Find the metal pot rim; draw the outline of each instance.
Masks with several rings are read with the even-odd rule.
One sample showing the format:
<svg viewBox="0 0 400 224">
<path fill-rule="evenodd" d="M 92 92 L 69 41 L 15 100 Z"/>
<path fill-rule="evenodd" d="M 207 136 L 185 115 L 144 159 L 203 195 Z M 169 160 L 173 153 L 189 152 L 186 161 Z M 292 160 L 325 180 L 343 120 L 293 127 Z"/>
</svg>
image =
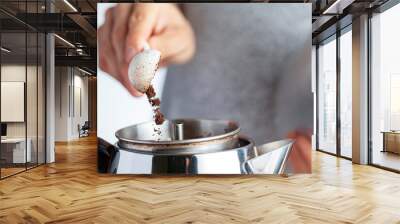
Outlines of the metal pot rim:
<svg viewBox="0 0 400 224">
<path fill-rule="evenodd" d="M 217 135 L 208 137 L 189 139 L 169 141 L 160 141 L 148 140 L 130 139 L 122 137 L 122 131 L 129 128 L 150 123 L 149 121 L 140 123 L 122 128 L 116 131 L 115 135 L 119 142 L 148 145 L 158 146 L 164 145 L 162 146 L 171 145 L 182 145 L 212 141 L 231 137 L 237 135 L 240 131 L 239 125 L 236 121 L 230 120 L 208 119 L 182 118 L 184 119 L 177 119 L 167 120 L 167 122 L 186 121 L 197 121 L 212 122 L 225 123 L 234 126 L 233 130 L 229 132 L 222 134 Z"/>
</svg>

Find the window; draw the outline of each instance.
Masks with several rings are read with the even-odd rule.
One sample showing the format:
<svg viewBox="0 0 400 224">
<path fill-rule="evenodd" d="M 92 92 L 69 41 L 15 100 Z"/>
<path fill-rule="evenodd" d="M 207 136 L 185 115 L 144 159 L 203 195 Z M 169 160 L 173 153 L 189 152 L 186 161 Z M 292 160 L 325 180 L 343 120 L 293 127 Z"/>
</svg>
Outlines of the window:
<svg viewBox="0 0 400 224">
<path fill-rule="evenodd" d="M 400 6 L 399 4 L 381 13 L 373 15 L 371 19 L 371 37 L 372 45 L 371 54 L 372 62 L 371 81 L 370 118 L 371 122 L 370 129 L 372 145 L 370 156 L 373 164 L 396 170 L 400 170 L 400 65 L 399 61 L 400 43 L 400 31 L 398 26 L 400 19 Z"/>
<path fill-rule="evenodd" d="M 321 43 L 318 48 L 318 92 L 317 96 L 318 100 L 318 149 L 322 151 L 338 155 L 347 158 L 352 158 L 352 27 L 350 24 L 339 32 L 340 36 L 334 35 Z"/>
<path fill-rule="evenodd" d="M 4 178 L 11 175 L 18 173 L 45 163 L 45 70 L 44 68 L 46 55 L 45 52 L 45 35 L 34 28 L 29 26 L 6 13 L 0 11 L 0 16 L 3 21 L 0 24 L 0 45 L 1 49 L 0 66 L 0 76 L 1 106 L 0 104 L 2 137 L 0 147 L 0 178 Z M 0 7 L 9 5 L 11 9 L 19 8 L 20 16 L 28 15 L 25 13 L 40 13 L 45 1 L 23 2 L 8 1 L 0 3 Z"/>
<path fill-rule="evenodd" d="M 324 151 L 332 153 L 336 153 L 336 75 L 336 36 L 333 36 L 324 43 L 320 44 L 318 48 L 318 118 L 318 149 Z"/>
<path fill-rule="evenodd" d="M 340 39 L 340 154 L 345 157 L 352 158 L 352 38 L 351 25 L 343 30 Z"/>
</svg>

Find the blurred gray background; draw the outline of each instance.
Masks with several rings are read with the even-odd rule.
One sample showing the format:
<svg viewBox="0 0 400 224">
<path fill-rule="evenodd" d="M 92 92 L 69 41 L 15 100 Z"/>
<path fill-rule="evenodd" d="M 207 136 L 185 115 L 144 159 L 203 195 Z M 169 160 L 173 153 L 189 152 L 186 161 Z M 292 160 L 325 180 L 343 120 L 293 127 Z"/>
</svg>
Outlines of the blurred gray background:
<svg viewBox="0 0 400 224">
<path fill-rule="evenodd" d="M 168 118 L 195 118 L 232 119 L 239 122 L 243 133 L 253 138 L 258 144 L 286 137 L 288 131 L 313 127 L 313 98 L 311 90 L 311 4 L 266 4 L 262 3 L 246 4 L 187 4 L 183 6 L 184 12 L 193 27 L 197 41 L 197 51 L 195 57 L 188 64 L 170 67 L 168 73 L 163 93 L 162 110 Z"/>
</svg>

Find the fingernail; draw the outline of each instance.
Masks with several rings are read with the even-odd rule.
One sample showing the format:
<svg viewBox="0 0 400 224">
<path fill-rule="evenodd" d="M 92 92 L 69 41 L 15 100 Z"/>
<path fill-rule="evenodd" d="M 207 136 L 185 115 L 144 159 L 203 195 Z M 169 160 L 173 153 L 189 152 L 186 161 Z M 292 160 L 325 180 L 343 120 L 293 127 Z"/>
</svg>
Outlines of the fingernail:
<svg viewBox="0 0 400 224">
<path fill-rule="evenodd" d="M 126 51 L 125 56 L 126 62 L 127 62 L 129 63 L 132 58 L 137 52 L 136 50 L 132 48 L 128 48 Z"/>
</svg>

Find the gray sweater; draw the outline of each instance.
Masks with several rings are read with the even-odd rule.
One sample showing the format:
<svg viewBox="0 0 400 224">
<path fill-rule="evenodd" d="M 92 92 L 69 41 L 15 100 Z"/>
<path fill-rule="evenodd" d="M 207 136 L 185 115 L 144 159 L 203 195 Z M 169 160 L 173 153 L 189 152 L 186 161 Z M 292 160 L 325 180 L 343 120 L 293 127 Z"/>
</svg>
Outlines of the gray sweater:
<svg viewBox="0 0 400 224">
<path fill-rule="evenodd" d="M 313 128 L 313 97 L 311 91 L 311 4 L 266 4 L 262 3 L 242 4 L 200 4 L 185 4 L 183 9 L 185 14 L 192 25 L 196 36 L 197 51 L 192 61 L 184 65 L 170 67 L 163 93 L 162 110 L 168 118 L 197 118 L 232 119 L 239 122 L 243 133 L 253 138 L 258 144 L 284 138 L 289 131 L 301 128 Z"/>
</svg>

